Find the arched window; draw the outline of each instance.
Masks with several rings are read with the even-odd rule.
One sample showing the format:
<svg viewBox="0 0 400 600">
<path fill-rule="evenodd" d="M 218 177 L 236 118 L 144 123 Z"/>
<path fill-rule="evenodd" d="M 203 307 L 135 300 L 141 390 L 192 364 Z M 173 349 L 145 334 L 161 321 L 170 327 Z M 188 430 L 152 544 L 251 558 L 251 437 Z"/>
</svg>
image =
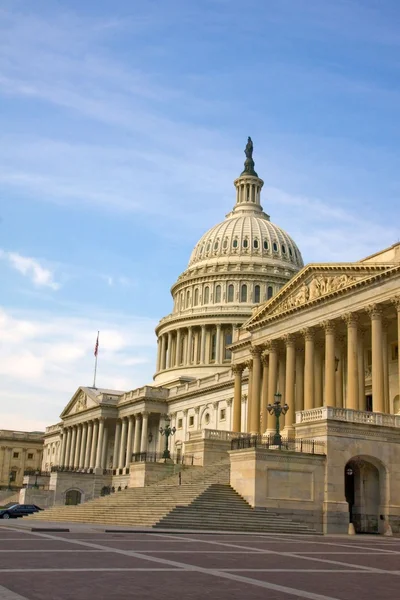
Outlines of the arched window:
<svg viewBox="0 0 400 600">
<path fill-rule="evenodd" d="M 227 349 L 227 345 L 228 346 L 233 343 L 232 342 L 232 330 L 226 330 L 224 338 L 224 360 L 230 360 L 232 355 L 231 350 Z"/>
<path fill-rule="evenodd" d="M 219 241 L 217 240 L 214 244 L 214 250 L 217 250 L 219 246 Z"/>
<path fill-rule="evenodd" d="M 240 301 L 243 302 L 247 302 L 247 286 L 248 285 L 244 284 L 241 286 L 241 290 Z"/>
<path fill-rule="evenodd" d="M 209 288 L 207 285 L 204 290 L 204 299 L 203 304 L 208 304 L 209 302 Z"/>
<path fill-rule="evenodd" d="M 259 243 L 258 239 L 254 239 L 253 244 L 254 249 L 258 249 L 259 247 Z"/>
<path fill-rule="evenodd" d="M 286 248 L 284 244 L 281 245 L 282 253 L 285 254 L 286 254 Z"/>
<path fill-rule="evenodd" d="M 234 288 L 233 284 L 230 284 L 228 287 L 228 302 L 233 302 L 234 300 Z"/>
<path fill-rule="evenodd" d="M 223 247 L 225 250 L 228 246 L 228 242 L 227 238 L 225 238 L 223 243 Z"/>
<path fill-rule="evenodd" d="M 211 246 L 211 242 L 208 242 L 206 249 L 207 254 L 210 250 Z"/>
<path fill-rule="evenodd" d="M 217 285 L 215 289 L 215 303 L 217 303 L 221 302 L 221 286 L 219 285 Z"/>
<path fill-rule="evenodd" d="M 216 334 L 215 332 L 211 334 L 210 347 L 210 359 L 211 361 L 215 361 L 216 357 Z"/>
<path fill-rule="evenodd" d="M 199 297 L 199 292 L 198 288 L 196 288 L 194 294 L 194 306 L 197 306 L 198 305 Z"/>
<path fill-rule="evenodd" d="M 267 298 L 268 300 L 272 298 L 273 294 L 273 288 L 272 286 L 268 286 L 267 291 Z"/>
<path fill-rule="evenodd" d="M 268 246 L 268 241 L 266 240 L 264 240 L 263 245 L 264 249 L 267 250 L 268 250 L 269 244 Z"/>
<path fill-rule="evenodd" d="M 248 239 L 244 239 L 243 242 L 243 246 L 244 248 L 248 248 Z"/>
<path fill-rule="evenodd" d="M 273 245 L 273 249 L 276 253 L 278 251 L 278 247 L 276 242 L 274 242 Z"/>
<path fill-rule="evenodd" d="M 233 241 L 233 248 L 237 248 L 238 246 L 238 241 L 239 240 L 235 239 Z"/>
<path fill-rule="evenodd" d="M 260 304 L 260 286 L 258 285 L 256 285 L 254 289 L 254 302 L 258 304 L 259 302 Z"/>
<path fill-rule="evenodd" d="M 188 308 L 190 303 L 190 293 L 189 289 L 186 293 L 186 308 Z"/>
</svg>

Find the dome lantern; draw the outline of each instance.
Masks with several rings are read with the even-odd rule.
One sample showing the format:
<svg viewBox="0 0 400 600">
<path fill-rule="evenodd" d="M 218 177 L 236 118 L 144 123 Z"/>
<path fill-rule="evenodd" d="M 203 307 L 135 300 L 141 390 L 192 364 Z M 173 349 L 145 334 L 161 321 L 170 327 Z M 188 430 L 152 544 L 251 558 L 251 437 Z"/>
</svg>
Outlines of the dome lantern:
<svg viewBox="0 0 400 600">
<path fill-rule="evenodd" d="M 260 196 L 262 187 L 264 183 L 263 180 L 258 177 L 258 175 L 254 169 L 255 164 L 252 156 L 253 154 L 253 143 L 250 136 L 248 139 L 245 150 L 246 159 L 244 165 L 244 169 L 240 176 L 234 182 L 236 189 L 236 204 L 231 214 L 234 214 L 248 212 L 262 213 L 263 211 L 260 202 Z"/>
</svg>

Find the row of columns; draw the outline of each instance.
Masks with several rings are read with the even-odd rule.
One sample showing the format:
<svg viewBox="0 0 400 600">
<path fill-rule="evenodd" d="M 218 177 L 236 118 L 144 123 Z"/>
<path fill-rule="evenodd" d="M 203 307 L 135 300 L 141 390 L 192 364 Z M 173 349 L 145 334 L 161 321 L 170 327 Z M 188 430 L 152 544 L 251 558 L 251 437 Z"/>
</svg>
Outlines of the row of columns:
<svg viewBox="0 0 400 600">
<path fill-rule="evenodd" d="M 90 421 L 64 428 L 62 435 L 59 465 L 64 468 L 80 470 L 101 469 L 107 469 L 107 456 L 109 437 L 109 429 L 106 425 L 106 419 L 101 417 Z M 115 430 L 115 436 L 112 469 L 120 470 L 129 468 L 132 452 L 143 452 L 147 450 L 148 434 L 148 412 L 141 413 L 117 419 Z"/>
<path fill-rule="evenodd" d="M 299 332 L 303 340 L 300 349 L 296 344 L 296 338 L 292 333 L 262 346 L 251 347 L 252 360 L 233 366 L 234 380 L 233 431 L 241 431 L 242 379 L 243 370 L 247 367 L 249 372 L 247 430 L 252 433 L 263 433 L 274 428 L 274 423 L 267 410 L 267 405 L 274 403 L 274 395 L 278 391 L 284 395 L 283 401 L 290 406 L 285 418 L 286 429 L 290 430 L 294 424 L 296 411 L 307 410 L 322 406 L 341 407 L 357 410 L 366 410 L 365 381 L 365 355 L 363 333 L 359 326 L 359 314 L 350 313 L 343 316 L 347 328 L 346 362 L 337 333 L 337 322 L 327 321 L 320 324 L 324 329 L 324 341 L 322 346 L 316 340 L 316 327 L 305 329 Z M 367 308 L 371 321 L 372 370 L 373 412 L 389 412 L 388 346 L 387 335 L 383 329 L 383 314 L 381 305 L 373 305 Z M 398 318 L 398 339 L 400 347 L 400 299 L 396 303 Z M 343 377 L 347 382 L 345 403 L 343 396 Z M 279 351 L 284 341 L 284 353 Z M 400 384 L 400 359 L 399 361 L 399 386 Z M 346 373 L 342 366 L 346 363 Z"/>
<path fill-rule="evenodd" d="M 232 333 L 234 326 L 226 324 L 217 324 L 211 327 L 206 325 L 185 327 L 160 335 L 158 339 L 157 372 L 179 366 L 202 365 L 210 364 L 211 361 L 219 364 L 223 362 L 225 358 L 225 335 L 228 331 Z M 216 336 L 215 347 L 215 359 L 211 359 L 211 341 L 214 331 Z"/>
</svg>

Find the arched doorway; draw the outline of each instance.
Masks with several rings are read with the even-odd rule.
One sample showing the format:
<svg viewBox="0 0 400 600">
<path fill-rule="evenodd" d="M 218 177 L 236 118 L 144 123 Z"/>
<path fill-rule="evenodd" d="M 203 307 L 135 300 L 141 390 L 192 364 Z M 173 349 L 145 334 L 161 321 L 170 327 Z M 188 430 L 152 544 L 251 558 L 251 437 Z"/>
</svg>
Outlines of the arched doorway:
<svg viewBox="0 0 400 600">
<path fill-rule="evenodd" d="M 81 503 L 81 499 L 82 495 L 80 491 L 75 489 L 73 489 L 67 491 L 65 499 L 65 504 L 68 505 L 77 505 Z"/>
<path fill-rule="evenodd" d="M 356 533 L 364 533 L 375 534 L 380 533 L 381 525 L 379 520 L 384 520 L 383 515 L 380 515 L 380 508 L 383 501 L 382 495 L 383 485 L 383 468 L 376 459 L 358 456 L 351 459 L 345 466 L 345 490 L 346 500 L 349 506 L 349 517 L 350 523 L 353 523 Z"/>
</svg>

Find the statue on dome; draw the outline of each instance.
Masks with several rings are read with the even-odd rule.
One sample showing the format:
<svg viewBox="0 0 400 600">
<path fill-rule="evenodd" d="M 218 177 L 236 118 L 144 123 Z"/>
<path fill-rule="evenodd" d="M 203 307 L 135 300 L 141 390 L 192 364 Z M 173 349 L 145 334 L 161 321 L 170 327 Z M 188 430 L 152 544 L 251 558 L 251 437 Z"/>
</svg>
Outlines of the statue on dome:
<svg viewBox="0 0 400 600">
<path fill-rule="evenodd" d="M 253 151 L 253 143 L 251 138 L 249 135 L 248 140 L 244 151 L 247 159 L 252 159 Z"/>
</svg>

